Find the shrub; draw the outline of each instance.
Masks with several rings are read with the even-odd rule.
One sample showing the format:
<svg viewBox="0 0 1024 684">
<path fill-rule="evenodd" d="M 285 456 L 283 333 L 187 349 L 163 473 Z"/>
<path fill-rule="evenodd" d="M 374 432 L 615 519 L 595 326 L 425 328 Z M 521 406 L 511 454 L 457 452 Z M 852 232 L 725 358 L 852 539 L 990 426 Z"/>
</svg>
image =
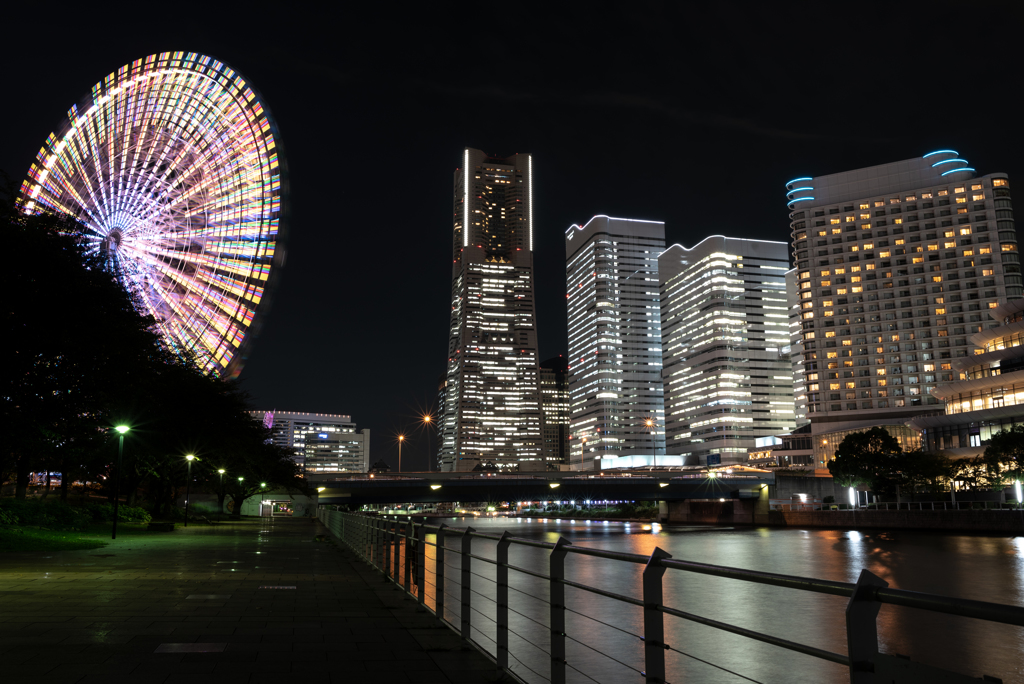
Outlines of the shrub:
<svg viewBox="0 0 1024 684">
<path fill-rule="evenodd" d="M 0 525 L 13 525 L 18 523 L 18 518 L 16 514 L 12 511 L 0 509 Z"/>
<path fill-rule="evenodd" d="M 148 523 L 151 519 L 151 515 L 147 511 L 140 507 L 122 505 L 118 507 L 118 522 L 135 522 Z M 114 517 L 113 512 L 113 505 L 109 503 L 95 504 L 90 504 L 86 507 L 93 520 L 97 522 L 112 522 Z"/>
<path fill-rule="evenodd" d="M 4 517 L 11 521 L 4 524 L 17 524 L 38 526 L 56 530 L 76 530 L 85 529 L 91 520 L 89 516 L 84 510 L 59 501 L 43 501 L 32 499 L 26 500 L 4 500 L 0 505 L 0 511 L 4 512 Z"/>
</svg>

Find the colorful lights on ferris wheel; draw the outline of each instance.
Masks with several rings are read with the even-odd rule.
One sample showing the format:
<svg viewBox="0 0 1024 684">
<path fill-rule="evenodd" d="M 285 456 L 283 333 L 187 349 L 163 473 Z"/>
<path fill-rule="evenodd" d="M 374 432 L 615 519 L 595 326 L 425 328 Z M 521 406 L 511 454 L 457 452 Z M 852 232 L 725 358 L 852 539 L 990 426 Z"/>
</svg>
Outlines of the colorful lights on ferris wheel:
<svg viewBox="0 0 1024 684">
<path fill-rule="evenodd" d="M 20 206 L 28 214 L 54 210 L 74 216 L 85 226 L 90 251 L 103 255 L 123 283 L 137 296 L 145 312 L 153 316 L 165 343 L 178 354 L 192 356 L 206 372 L 224 377 L 236 376 L 242 364 L 244 346 L 271 274 L 281 259 L 282 164 L 273 120 L 253 88 L 236 71 L 211 57 L 195 53 L 169 52 L 150 56 L 125 65 L 96 84 L 80 106 L 72 106 L 65 121 L 46 140 L 21 187 Z"/>
</svg>

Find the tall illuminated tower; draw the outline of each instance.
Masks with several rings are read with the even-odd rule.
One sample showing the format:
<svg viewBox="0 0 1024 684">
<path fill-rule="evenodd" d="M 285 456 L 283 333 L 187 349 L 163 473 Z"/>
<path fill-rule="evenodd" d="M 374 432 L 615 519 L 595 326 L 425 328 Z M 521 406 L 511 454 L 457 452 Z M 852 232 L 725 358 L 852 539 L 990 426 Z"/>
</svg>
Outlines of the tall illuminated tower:
<svg viewBox="0 0 1024 684">
<path fill-rule="evenodd" d="M 542 468 L 541 411 L 534 298 L 531 155 L 518 154 L 505 158 L 491 157 L 479 150 L 465 148 L 461 167 L 454 173 L 452 287 L 446 389 L 441 421 L 440 467 L 446 471 L 471 470 L 479 464 L 492 464 L 503 470 Z"/>
</svg>

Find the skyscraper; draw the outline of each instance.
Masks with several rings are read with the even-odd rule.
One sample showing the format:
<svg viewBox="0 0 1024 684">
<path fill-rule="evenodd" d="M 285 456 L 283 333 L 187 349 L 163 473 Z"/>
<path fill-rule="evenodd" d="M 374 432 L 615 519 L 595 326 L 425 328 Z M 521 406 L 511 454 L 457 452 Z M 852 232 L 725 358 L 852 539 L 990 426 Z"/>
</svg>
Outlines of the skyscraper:
<svg viewBox="0 0 1024 684">
<path fill-rule="evenodd" d="M 570 406 L 568 376 L 568 359 L 563 356 L 557 356 L 540 363 L 540 384 L 543 419 L 543 453 L 546 464 L 551 465 L 569 464 Z"/>
<path fill-rule="evenodd" d="M 477 464 L 486 463 L 505 469 L 533 466 L 542 463 L 541 417 L 534 299 L 531 155 L 517 154 L 507 158 L 491 157 L 476 149 L 465 148 L 461 167 L 454 173 L 452 274 L 450 325 L 440 451 L 441 470 L 472 470 Z"/>
<path fill-rule="evenodd" d="M 369 428 L 358 430 L 350 415 L 274 411 L 248 411 L 250 416 L 272 430 L 272 439 L 275 444 L 292 450 L 296 462 L 303 466 L 304 473 L 350 471 L 366 472 L 369 462 L 370 432 Z M 308 448 L 312 440 L 314 445 L 312 451 Z M 330 457 L 325 460 L 319 456 Z"/>
<path fill-rule="evenodd" d="M 846 434 L 881 424 L 909 448 L 919 446 L 919 434 L 906 425 L 908 420 L 941 408 L 932 390 L 942 383 L 955 380 L 965 358 L 980 352 L 971 336 L 992 325 L 988 314 L 1002 300 L 1022 297 L 1022 279 L 1006 174 L 997 173 L 979 177 L 954 150 L 941 150 L 913 159 L 824 176 L 797 178 L 786 184 L 800 301 L 808 407 L 818 468 L 824 466 Z"/>
<path fill-rule="evenodd" d="M 718 464 L 743 462 L 757 438 L 774 436 L 795 428 L 794 390 L 790 354 L 789 316 L 784 277 L 788 268 L 787 243 L 711 236 L 689 249 L 674 244 L 657 259 L 661 278 L 660 290 L 667 454 L 682 456 L 685 464 Z"/>
<path fill-rule="evenodd" d="M 664 408 L 661 375 L 662 356 L 658 282 L 658 256 L 665 246 L 664 223 L 596 216 L 582 226 L 572 225 L 565 234 L 571 417 L 570 463 L 574 469 L 591 470 L 609 467 L 617 457 L 664 455 Z"/>
</svg>

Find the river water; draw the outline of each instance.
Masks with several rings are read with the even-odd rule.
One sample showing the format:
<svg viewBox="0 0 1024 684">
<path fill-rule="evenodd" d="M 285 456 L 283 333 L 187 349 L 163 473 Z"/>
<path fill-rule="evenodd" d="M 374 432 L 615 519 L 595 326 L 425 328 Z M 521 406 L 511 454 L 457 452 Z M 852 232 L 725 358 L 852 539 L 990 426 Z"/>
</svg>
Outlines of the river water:
<svg viewBox="0 0 1024 684">
<path fill-rule="evenodd" d="M 908 532 L 757 528 L 705 528 L 558 520 L 452 518 L 443 521 L 451 527 L 473 526 L 477 531 L 551 542 L 563 537 L 575 545 L 648 555 L 659 547 L 677 559 L 806 577 L 855 582 L 863 568 L 873 572 L 894 588 L 1024 606 L 1024 538 Z M 843 654 L 847 653 L 844 598 L 670 570 L 663 579 L 666 606 Z M 986 674 L 1024 684 L 1024 628 L 884 605 L 878 619 L 880 651 L 977 677 Z M 842 666 L 666 615 L 667 675 L 668 682 L 848 682 L 848 673 Z M 566 588 L 568 682 L 643 682 L 642 609 L 574 588 Z M 527 682 L 545 682 L 549 673 L 547 581 L 512 571 L 510 575 L 510 648 L 512 669 Z M 640 565 L 568 554 L 565 569 L 570 580 L 641 599 Z M 494 654 L 494 565 L 471 560 L 472 638 Z M 457 626 L 460 621 L 459 588 L 461 555 L 446 553 L 447 619 Z M 548 551 L 514 545 L 510 548 L 510 564 L 546 574 Z M 433 606 L 434 552 L 428 547 L 427 604 Z M 494 542 L 474 539 L 472 553 L 494 559 Z M 460 537 L 448 536 L 446 548 L 459 549 Z"/>
</svg>

